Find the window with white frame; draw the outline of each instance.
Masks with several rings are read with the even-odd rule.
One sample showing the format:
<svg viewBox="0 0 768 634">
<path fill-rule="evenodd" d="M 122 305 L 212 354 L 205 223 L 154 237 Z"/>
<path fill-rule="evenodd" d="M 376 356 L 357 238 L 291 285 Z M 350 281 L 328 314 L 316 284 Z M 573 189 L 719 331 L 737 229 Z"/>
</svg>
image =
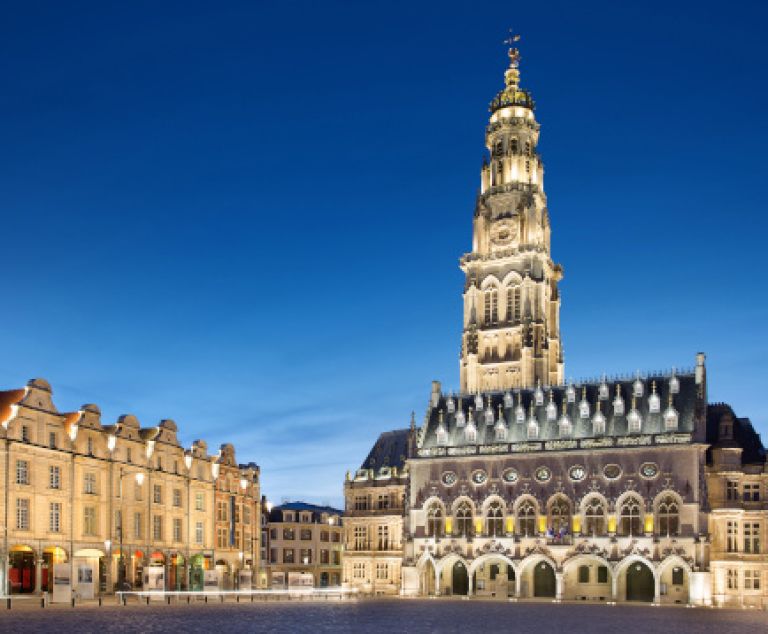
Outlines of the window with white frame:
<svg viewBox="0 0 768 634">
<path fill-rule="evenodd" d="M 378 545 L 378 550 L 389 550 L 390 543 L 389 540 L 389 527 L 385 525 L 381 525 L 377 527 Z"/>
<path fill-rule="evenodd" d="M 25 460 L 16 460 L 16 484 L 27 485 L 29 484 L 29 462 Z"/>
<path fill-rule="evenodd" d="M 181 489 L 174 489 L 173 492 L 173 506 L 177 507 L 181 507 L 182 505 L 182 494 Z"/>
<path fill-rule="evenodd" d="M 96 474 L 92 473 L 84 473 L 84 493 L 87 494 L 92 495 L 96 493 Z"/>
<path fill-rule="evenodd" d="M 751 554 L 760 554 L 760 524 L 753 522 L 744 522 L 744 552 Z"/>
<path fill-rule="evenodd" d="M 363 563 L 357 563 L 357 562 L 353 564 L 353 578 L 359 580 L 366 580 L 366 565 Z"/>
<path fill-rule="evenodd" d="M 17 530 L 30 530 L 30 503 L 28 498 L 18 498 L 16 501 L 16 526 Z"/>
<path fill-rule="evenodd" d="M 96 506 L 85 506 L 83 509 L 83 534 L 89 536 L 95 536 L 97 533 Z"/>
<path fill-rule="evenodd" d="M 739 586 L 738 581 L 738 569 L 727 569 L 727 588 L 730 590 L 738 590 Z"/>
<path fill-rule="evenodd" d="M 157 541 L 162 541 L 163 537 L 163 517 L 159 515 L 154 515 L 152 519 L 152 523 L 153 527 L 152 531 L 153 539 Z"/>
<path fill-rule="evenodd" d="M 56 533 L 60 532 L 61 528 L 61 511 L 62 505 L 58 502 L 51 502 L 49 509 L 49 531 Z"/>
<path fill-rule="evenodd" d="M 154 484 L 153 487 L 153 502 L 157 504 L 162 504 L 162 485 Z"/>
<path fill-rule="evenodd" d="M 760 580 L 761 570 L 744 570 L 744 590 L 760 590 Z"/>
<path fill-rule="evenodd" d="M 182 520 L 179 518 L 174 518 L 173 523 L 173 540 L 177 542 L 182 542 Z"/>
<path fill-rule="evenodd" d="M 198 492 L 195 495 L 195 511 L 205 511 L 205 497 L 204 493 Z"/>
<path fill-rule="evenodd" d="M 389 579 L 389 564 L 387 563 L 378 562 L 376 565 L 376 579 L 382 581 Z"/>
<path fill-rule="evenodd" d="M 728 521 L 726 527 L 726 552 L 733 553 L 738 551 L 738 523 L 735 521 Z"/>
<path fill-rule="evenodd" d="M 203 522 L 196 522 L 195 529 L 195 543 L 199 545 L 203 544 L 204 538 L 204 527 Z"/>
<path fill-rule="evenodd" d="M 354 529 L 354 544 L 355 550 L 365 550 L 367 546 L 367 528 L 363 526 L 356 526 Z"/>
<path fill-rule="evenodd" d="M 61 470 L 59 466 L 49 466 L 49 488 L 54 489 L 61 489 Z"/>
<path fill-rule="evenodd" d="M 142 513 L 136 512 L 134 515 L 134 537 L 141 540 L 143 531 L 143 522 Z"/>
</svg>

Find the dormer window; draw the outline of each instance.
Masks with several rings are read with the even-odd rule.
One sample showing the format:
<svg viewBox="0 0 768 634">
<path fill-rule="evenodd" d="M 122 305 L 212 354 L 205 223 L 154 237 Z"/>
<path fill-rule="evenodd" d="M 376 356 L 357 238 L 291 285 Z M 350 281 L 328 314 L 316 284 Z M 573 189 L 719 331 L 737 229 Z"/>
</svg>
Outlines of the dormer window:
<svg viewBox="0 0 768 634">
<path fill-rule="evenodd" d="M 459 409 L 456 415 L 455 419 L 457 427 L 464 427 L 466 423 L 466 417 L 463 410 Z"/>
<path fill-rule="evenodd" d="M 594 435 L 602 435 L 605 433 L 606 425 L 606 419 L 600 410 L 599 403 L 598 401 L 598 406 L 592 420 L 592 430 Z"/>
<path fill-rule="evenodd" d="M 507 440 L 507 432 L 508 432 L 506 424 L 502 421 L 501 417 L 495 428 L 495 439 L 499 442 L 503 442 Z"/>
<path fill-rule="evenodd" d="M 495 421 L 493 411 L 491 407 L 489 406 L 485 411 L 484 416 L 486 425 L 493 425 Z"/>
<path fill-rule="evenodd" d="M 446 409 L 449 414 L 450 414 L 454 413 L 456 408 L 455 401 L 453 398 L 449 398 L 446 403 Z"/>
<path fill-rule="evenodd" d="M 603 401 L 609 399 L 609 389 L 607 384 L 604 379 L 599 385 L 598 392 L 598 399 Z"/>
<path fill-rule="evenodd" d="M 475 408 L 478 412 L 483 410 L 484 405 L 484 401 L 482 396 L 481 394 L 477 394 L 475 398 Z"/>
<path fill-rule="evenodd" d="M 543 405 L 544 399 L 544 394 L 542 389 L 540 385 L 537 385 L 536 389 L 534 393 L 534 397 L 536 406 L 540 406 Z"/>
<path fill-rule="evenodd" d="M 503 407 L 506 409 L 511 409 L 513 406 L 513 399 L 512 395 L 508 392 L 504 394 L 503 401 Z"/>
<path fill-rule="evenodd" d="M 566 412 L 565 413 L 565 407 L 563 413 L 558 423 L 559 433 L 561 437 L 569 437 L 572 435 L 573 429 L 572 423 L 570 418 Z"/>
<path fill-rule="evenodd" d="M 568 403 L 575 403 L 576 394 L 575 389 L 573 385 L 569 384 L 566 389 L 566 398 Z"/>
<path fill-rule="evenodd" d="M 636 407 L 635 399 L 633 396 L 632 405 L 629 413 L 627 417 L 628 425 L 628 433 L 639 433 L 642 428 L 642 418 L 639 412 Z"/>
<path fill-rule="evenodd" d="M 659 396 L 656 392 L 656 384 L 655 380 L 652 384 L 652 392 L 649 396 L 648 401 L 649 413 L 660 413 L 660 400 Z"/>
<path fill-rule="evenodd" d="M 669 392 L 672 394 L 678 394 L 680 390 L 680 384 L 679 380 L 676 375 L 674 367 L 671 376 L 669 380 Z"/>
<path fill-rule="evenodd" d="M 517 423 L 523 423 L 525 420 L 525 410 L 520 402 L 515 409 L 515 417 Z"/>
<path fill-rule="evenodd" d="M 665 411 L 663 417 L 664 421 L 664 425 L 665 431 L 677 431 L 678 427 L 678 414 L 674 407 L 670 405 Z"/>
<path fill-rule="evenodd" d="M 637 398 L 641 398 L 644 393 L 644 386 L 641 380 L 638 375 L 636 380 L 634 381 L 633 386 L 633 396 Z"/>
<path fill-rule="evenodd" d="M 466 442 L 471 443 L 475 443 L 477 440 L 477 430 L 472 421 L 470 421 L 465 430 L 465 438 Z"/>
<path fill-rule="evenodd" d="M 613 401 L 614 415 L 620 416 L 625 414 L 625 405 L 623 397 L 621 395 L 621 388 L 620 384 L 616 384 L 616 395 Z"/>
<path fill-rule="evenodd" d="M 588 401 L 586 397 L 586 385 L 582 389 L 582 398 L 579 404 L 579 412 L 580 418 L 584 419 L 588 419 L 590 415 L 590 406 Z"/>
<path fill-rule="evenodd" d="M 438 445 L 443 446 L 447 444 L 448 438 L 447 432 L 444 426 L 441 425 L 437 428 L 436 435 L 436 441 Z"/>
<path fill-rule="evenodd" d="M 552 399 L 552 394 L 550 391 L 550 399 L 547 405 L 546 410 L 546 414 L 548 422 L 554 422 L 557 418 L 557 408 Z"/>
<path fill-rule="evenodd" d="M 531 416 L 528 422 L 527 427 L 527 439 L 538 439 L 539 435 L 539 426 L 537 421 L 535 417 Z"/>
</svg>

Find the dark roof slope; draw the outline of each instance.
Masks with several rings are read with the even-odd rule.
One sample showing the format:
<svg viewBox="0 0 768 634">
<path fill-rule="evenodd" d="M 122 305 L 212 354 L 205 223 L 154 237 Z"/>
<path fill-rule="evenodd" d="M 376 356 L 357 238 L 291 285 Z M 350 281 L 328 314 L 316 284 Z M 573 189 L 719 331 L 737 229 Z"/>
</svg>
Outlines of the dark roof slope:
<svg viewBox="0 0 768 634">
<path fill-rule="evenodd" d="M 294 502 L 287 502 L 272 509 L 269 516 L 269 521 L 282 522 L 282 515 L 281 511 L 285 510 L 304 511 L 310 511 L 313 515 L 313 522 L 319 522 L 323 513 L 330 515 L 336 515 L 341 516 L 344 511 L 328 506 L 324 506 L 298 501 Z"/>
<path fill-rule="evenodd" d="M 725 444 L 735 445 L 742 448 L 742 464 L 761 464 L 766 462 L 766 450 L 759 435 L 754 428 L 749 418 L 740 418 L 736 416 L 731 406 L 725 403 L 709 404 L 707 410 L 707 441 L 710 445 Z M 720 438 L 720 421 L 724 415 L 730 415 L 733 419 L 733 439 L 729 441 Z M 711 448 L 708 452 L 708 461 L 711 461 Z"/>
<path fill-rule="evenodd" d="M 402 429 L 385 432 L 380 435 L 365 460 L 361 465 L 361 469 L 372 469 L 377 470 L 382 467 L 393 467 L 402 468 L 407 457 L 408 445 L 409 429 Z"/>
</svg>

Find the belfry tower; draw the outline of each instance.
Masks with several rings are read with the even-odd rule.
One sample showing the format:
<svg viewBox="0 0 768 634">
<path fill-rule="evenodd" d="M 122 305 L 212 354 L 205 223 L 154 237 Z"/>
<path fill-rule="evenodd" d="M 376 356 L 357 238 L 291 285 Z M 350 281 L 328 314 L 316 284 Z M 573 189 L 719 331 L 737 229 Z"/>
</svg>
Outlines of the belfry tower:
<svg viewBox="0 0 768 634">
<path fill-rule="evenodd" d="M 559 319 L 560 300 L 558 285 L 563 269 L 552 261 L 550 253 L 550 224 L 543 184 L 543 166 L 537 150 L 540 127 L 534 116 L 534 102 L 530 93 L 520 87 L 519 52 L 514 46 L 516 36 L 510 40 L 509 67 L 505 73 L 505 87 L 490 104 L 491 114 L 485 137 L 489 157 L 483 161 L 480 190 L 474 211 L 472 251 L 461 258 L 460 266 L 466 277 L 464 292 L 464 315 L 460 372 L 461 391 L 465 393 L 542 385 L 562 385 L 564 368 Z"/>
</svg>

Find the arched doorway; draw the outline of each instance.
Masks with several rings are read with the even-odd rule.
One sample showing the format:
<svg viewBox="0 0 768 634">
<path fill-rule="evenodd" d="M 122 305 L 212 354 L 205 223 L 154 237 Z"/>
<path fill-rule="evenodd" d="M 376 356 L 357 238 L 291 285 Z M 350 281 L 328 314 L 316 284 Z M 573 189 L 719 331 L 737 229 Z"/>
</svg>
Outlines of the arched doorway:
<svg viewBox="0 0 768 634">
<path fill-rule="evenodd" d="M 433 596 L 435 593 L 435 568 L 431 560 L 427 560 L 423 566 L 420 577 L 421 591 L 422 596 Z"/>
<path fill-rule="evenodd" d="M 534 572 L 534 597 L 549 597 L 554 598 L 556 595 L 556 583 L 554 570 L 550 564 L 543 561 L 535 565 Z"/>
<path fill-rule="evenodd" d="M 653 573 L 646 565 L 640 562 L 634 562 L 628 568 L 626 574 L 626 601 L 634 601 L 653 602 L 655 594 L 655 585 Z"/>
<path fill-rule="evenodd" d="M 465 565 L 460 560 L 454 564 L 452 571 L 452 594 L 457 595 L 467 595 L 469 590 L 469 584 L 468 573 Z"/>
</svg>

